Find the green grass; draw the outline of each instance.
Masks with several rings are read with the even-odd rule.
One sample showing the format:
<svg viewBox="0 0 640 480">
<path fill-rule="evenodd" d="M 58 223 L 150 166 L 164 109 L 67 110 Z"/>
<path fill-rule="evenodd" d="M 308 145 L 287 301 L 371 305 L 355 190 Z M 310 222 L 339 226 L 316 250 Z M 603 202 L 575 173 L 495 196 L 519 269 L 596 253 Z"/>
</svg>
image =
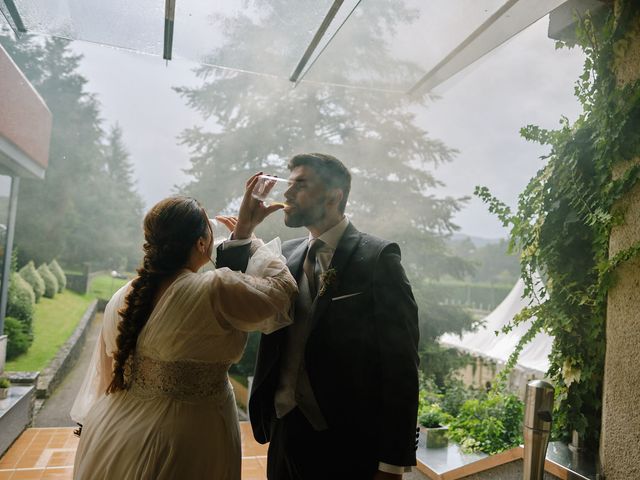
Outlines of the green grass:
<svg viewBox="0 0 640 480">
<path fill-rule="evenodd" d="M 129 281 L 128 279 L 121 279 L 113 278 L 107 274 L 101 275 L 94 278 L 91 282 L 88 295 L 93 298 L 108 299 L 121 287 Z"/>
<path fill-rule="evenodd" d="M 91 294 L 80 295 L 67 289 L 62 293 L 57 294 L 53 299 L 43 298 L 36 304 L 33 324 L 34 332 L 34 341 L 28 352 L 6 363 L 5 370 L 10 371 L 42 371 L 54 357 L 59 349 L 68 339 L 78 324 L 86 310 L 95 296 Z"/>
</svg>

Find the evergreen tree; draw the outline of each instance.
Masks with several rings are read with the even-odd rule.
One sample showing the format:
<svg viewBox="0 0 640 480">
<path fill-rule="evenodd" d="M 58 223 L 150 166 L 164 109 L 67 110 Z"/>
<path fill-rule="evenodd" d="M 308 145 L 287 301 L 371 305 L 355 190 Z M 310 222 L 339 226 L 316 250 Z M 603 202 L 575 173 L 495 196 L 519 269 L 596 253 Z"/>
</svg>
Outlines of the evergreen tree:
<svg viewBox="0 0 640 480">
<path fill-rule="evenodd" d="M 133 174 L 133 167 L 127 150 L 122 137 L 122 130 L 116 123 L 109 131 L 104 149 L 105 167 L 107 176 L 106 183 L 108 191 L 107 193 L 111 207 L 109 213 L 112 219 L 109 223 L 119 226 L 112 231 L 111 239 L 112 265 L 118 269 L 133 268 L 141 256 L 141 249 L 143 237 L 142 232 L 143 202 L 136 190 L 136 186 Z"/>
<path fill-rule="evenodd" d="M 131 179 L 131 168 L 121 140 L 121 132 L 112 133 L 105 148 L 105 134 L 101 126 L 99 104 L 95 96 L 86 91 L 86 80 L 78 71 L 82 56 L 72 53 L 68 41 L 60 38 L 42 38 L 26 35 L 17 40 L 7 31 L 0 38 L 1 43 L 45 101 L 54 116 L 48 168 L 44 180 L 23 179 L 19 194 L 15 242 L 19 249 L 19 263 L 23 264 L 30 260 L 42 263 L 58 257 L 64 264 L 78 266 L 85 262 L 89 262 L 115 269 L 114 261 L 133 256 L 133 251 L 138 247 L 140 235 L 132 234 L 131 225 L 135 224 L 139 230 L 141 218 L 141 203 Z M 122 202 L 126 199 L 132 202 L 126 207 Z M 113 141 L 117 142 L 117 148 L 113 148 Z"/>
<path fill-rule="evenodd" d="M 335 36 L 333 50 L 350 52 L 324 67 L 322 78 L 332 83 L 303 83 L 292 89 L 290 83 L 277 78 L 239 74 L 205 65 L 195 70 L 202 82 L 198 87 L 176 87 L 189 106 L 202 114 L 203 124 L 183 131 L 182 140 L 191 150 L 190 181 L 182 186 L 182 191 L 199 199 L 215 214 L 235 205 L 250 174 L 260 170 L 286 177 L 286 160 L 295 153 L 316 151 L 332 154 L 344 161 L 353 174 L 352 191 L 347 211 L 355 225 L 362 230 L 400 242 L 403 253 L 403 262 L 419 295 L 424 348 L 436 341 L 425 324 L 444 324 L 433 331 L 461 331 L 472 326 L 472 319 L 465 312 L 448 310 L 425 292 L 423 279 L 450 275 L 460 278 L 472 270 L 471 264 L 449 253 L 446 237 L 457 228 L 451 218 L 461 207 L 463 199 L 439 198 L 433 190 L 441 184 L 429 169 L 453 159 L 455 152 L 416 124 L 413 108 L 426 106 L 428 96 L 409 97 L 382 93 L 373 89 L 366 90 L 337 87 L 332 84 L 346 84 L 365 71 L 372 84 L 381 81 L 396 87 L 403 75 L 418 68 L 409 62 L 391 64 L 387 34 L 411 22 L 415 13 L 401 2 L 395 2 L 393 11 L 368 4 L 366 21 L 352 19 L 355 32 L 347 37 Z M 313 13 L 302 18 L 283 0 L 255 0 L 248 3 L 247 14 L 241 14 L 230 21 L 220 18 L 216 27 L 225 33 L 226 43 L 207 57 L 206 63 L 228 65 L 240 58 L 251 69 L 271 73 L 290 71 L 292 58 L 297 60 L 308 42 L 307 32 L 317 29 L 316 21 L 325 14 L 326 5 L 310 0 L 302 0 L 296 7 Z M 270 238 L 277 235 L 285 239 L 305 234 L 283 227 L 281 214 L 274 214 L 261 226 L 258 234 Z M 349 42 L 368 46 L 361 50 Z M 226 57 L 231 50 L 234 58 Z M 359 8 L 355 15 L 363 14 Z"/>
</svg>

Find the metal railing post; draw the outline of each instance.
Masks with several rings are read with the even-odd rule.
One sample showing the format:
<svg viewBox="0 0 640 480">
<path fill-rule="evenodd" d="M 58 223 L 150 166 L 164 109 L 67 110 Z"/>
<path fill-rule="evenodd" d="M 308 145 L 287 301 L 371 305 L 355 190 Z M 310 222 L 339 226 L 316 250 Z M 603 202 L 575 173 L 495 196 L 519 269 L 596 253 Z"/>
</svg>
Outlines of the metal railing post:
<svg viewBox="0 0 640 480">
<path fill-rule="evenodd" d="M 543 480 L 545 459 L 551 431 L 554 396 L 554 387 L 546 381 L 534 380 L 527 384 L 525 395 L 525 412 L 523 428 L 524 444 L 524 453 L 523 480 Z"/>
</svg>

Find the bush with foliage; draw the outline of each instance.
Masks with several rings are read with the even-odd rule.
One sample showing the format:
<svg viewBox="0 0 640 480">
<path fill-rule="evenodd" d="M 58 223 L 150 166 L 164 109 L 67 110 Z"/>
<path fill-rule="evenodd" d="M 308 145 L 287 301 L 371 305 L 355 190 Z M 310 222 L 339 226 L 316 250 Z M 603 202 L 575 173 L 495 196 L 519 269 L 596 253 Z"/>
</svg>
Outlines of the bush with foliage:
<svg viewBox="0 0 640 480">
<path fill-rule="evenodd" d="M 448 424 L 452 419 L 452 417 L 442 410 L 442 408 L 438 404 L 434 403 L 425 408 L 419 416 L 418 421 L 420 425 L 426 428 L 436 428 L 444 426 Z"/>
<path fill-rule="evenodd" d="M 11 384 L 9 379 L 5 377 L 0 377 L 0 388 L 9 388 Z"/>
<path fill-rule="evenodd" d="M 457 417 L 453 419 L 449 425 L 449 438 L 459 444 L 465 451 L 478 451 L 490 454 L 494 454 L 522 444 L 522 423 L 524 412 L 524 403 L 514 394 L 507 394 L 497 393 L 492 391 L 483 399 L 476 399 L 468 400 L 463 404 Z"/>
<path fill-rule="evenodd" d="M 4 333 L 8 336 L 6 357 L 7 361 L 12 359 L 27 351 L 31 343 L 31 339 L 29 333 L 25 330 L 25 326 L 20 320 L 10 317 L 6 317 L 4 320 Z"/>
<path fill-rule="evenodd" d="M 33 261 L 30 261 L 18 271 L 20 275 L 26 282 L 30 284 L 35 294 L 35 298 L 36 304 L 43 295 L 45 291 L 45 286 L 44 281 L 36 269 Z"/>
<path fill-rule="evenodd" d="M 484 399 L 487 394 L 485 390 L 481 390 L 471 387 L 466 387 L 461 380 L 455 379 L 448 379 L 445 384 L 444 391 L 440 404 L 443 410 L 448 414 L 454 417 L 458 415 L 465 402 L 472 399 Z"/>
<path fill-rule="evenodd" d="M 33 289 L 18 273 L 12 272 L 10 276 L 7 299 L 7 305 L 6 316 L 15 318 L 21 322 L 24 326 L 25 331 L 29 336 L 30 340 L 29 345 L 32 343 L 32 324 L 34 312 L 35 296 Z"/>
<path fill-rule="evenodd" d="M 40 275 L 44 281 L 45 287 L 44 297 L 48 298 L 54 298 L 57 292 L 59 287 L 57 279 L 48 267 L 45 262 L 38 267 L 37 271 Z"/>
<path fill-rule="evenodd" d="M 48 265 L 50 270 L 56 278 L 58 282 L 58 292 L 61 293 L 65 289 L 66 285 L 66 277 L 63 270 L 54 258 Z"/>
</svg>

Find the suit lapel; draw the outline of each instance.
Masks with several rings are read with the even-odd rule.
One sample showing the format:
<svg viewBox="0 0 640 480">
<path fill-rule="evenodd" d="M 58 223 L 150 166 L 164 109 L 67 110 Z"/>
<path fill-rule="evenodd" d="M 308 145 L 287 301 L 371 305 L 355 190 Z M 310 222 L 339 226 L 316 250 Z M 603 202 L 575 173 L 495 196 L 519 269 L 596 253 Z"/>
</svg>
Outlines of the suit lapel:
<svg viewBox="0 0 640 480">
<path fill-rule="evenodd" d="M 361 234 L 350 222 L 337 246 L 328 269 L 334 269 L 336 272 L 335 284 L 339 284 L 344 275 L 344 271 L 352 254 L 360 242 Z M 316 297 L 313 306 L 312 321 L 313 329 L 317 324 L 318 320 L 331 302 L 332 294 L 332 288 L 330 285 L 324 295 Z"/>
</svg>

